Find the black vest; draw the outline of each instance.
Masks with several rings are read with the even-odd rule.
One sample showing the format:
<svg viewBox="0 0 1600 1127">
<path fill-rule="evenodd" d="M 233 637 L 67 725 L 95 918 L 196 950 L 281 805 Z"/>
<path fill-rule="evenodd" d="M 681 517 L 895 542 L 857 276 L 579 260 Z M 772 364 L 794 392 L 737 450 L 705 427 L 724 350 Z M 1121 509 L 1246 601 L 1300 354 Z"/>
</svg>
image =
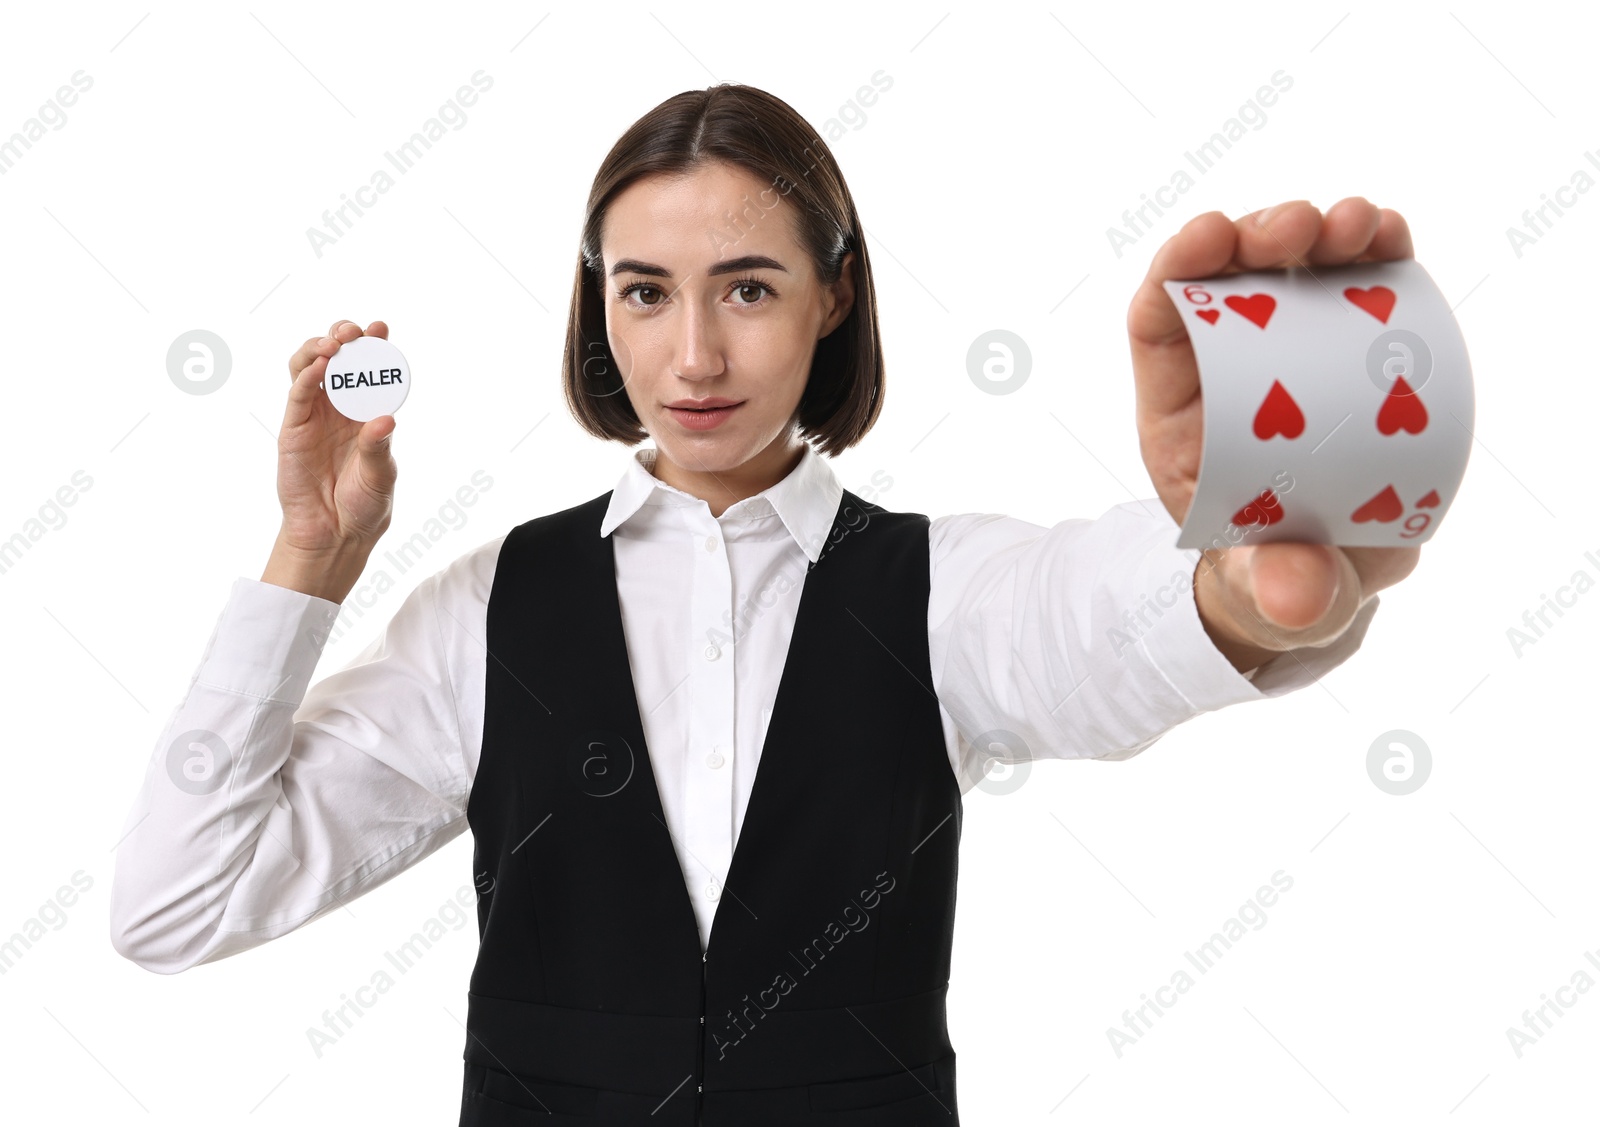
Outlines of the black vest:
<svg viewBox="0 0 1600 1127">
<path fill-rule="evenodd" d="M 481 943 L 469 989 L 462 1126 L 573 1123 L 727 1127 L 957 1125 L 954 1055 L 945 1027 L 961 820 L 961 794 L 946 753 L 928 651 L 929 522 L 923 514 L 890 512 L 845 491 L 828 541 L 807 574 L 755 781 L 704 954 L 644 740 L 617 596 L 613 542 L 597 533 L 611 495 L 528 521 L 506 535 L 487 604 L 485 710 L 481 759 L 468 800 Z"/>
</svg>

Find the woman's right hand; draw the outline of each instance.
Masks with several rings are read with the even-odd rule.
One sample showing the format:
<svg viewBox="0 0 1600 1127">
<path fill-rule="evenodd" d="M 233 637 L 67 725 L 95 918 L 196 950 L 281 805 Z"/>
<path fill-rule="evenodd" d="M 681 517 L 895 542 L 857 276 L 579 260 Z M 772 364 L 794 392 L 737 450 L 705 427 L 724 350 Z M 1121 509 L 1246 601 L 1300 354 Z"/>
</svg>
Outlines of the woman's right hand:
<svg viewBox="0 0 1600 1127">
<path fill-rule="evenodd" d="M 326 337 L 308 339 L 288 360 L 292 381 L 279 441 L 277 488 L 284 517 L 278 542 L 298 556 L 309 558 L 355 555 L 364 558 L 390 524 L 397 469 L 389 444 L 396 422 L 390 414 L 363 423 L 344 417 L 333 407 L 322 385 L 329 358 L 340 345 L 365 334 L 387 339 L 387 324 L 375 320 L 364 333 L 353 321 L 336 321 Z"/>
</svg>

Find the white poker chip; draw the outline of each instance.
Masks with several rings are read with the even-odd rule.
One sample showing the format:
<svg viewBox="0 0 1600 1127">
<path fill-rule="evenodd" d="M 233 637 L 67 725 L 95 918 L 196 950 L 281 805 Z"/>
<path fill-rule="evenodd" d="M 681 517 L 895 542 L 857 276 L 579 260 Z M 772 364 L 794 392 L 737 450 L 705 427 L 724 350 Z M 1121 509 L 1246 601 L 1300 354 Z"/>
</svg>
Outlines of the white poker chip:
<svg viewBox="0 0 1600 1127">
<path fill-rule="evenodd" d="M 343 344 L 328 360 L 322 384 L 333 407 L 347 418 L 363 422 L 394 413 L 406 398 L 411 380 L 409 367 L 398 349 L 383 338 L 363 335 Z"/>
</svg>

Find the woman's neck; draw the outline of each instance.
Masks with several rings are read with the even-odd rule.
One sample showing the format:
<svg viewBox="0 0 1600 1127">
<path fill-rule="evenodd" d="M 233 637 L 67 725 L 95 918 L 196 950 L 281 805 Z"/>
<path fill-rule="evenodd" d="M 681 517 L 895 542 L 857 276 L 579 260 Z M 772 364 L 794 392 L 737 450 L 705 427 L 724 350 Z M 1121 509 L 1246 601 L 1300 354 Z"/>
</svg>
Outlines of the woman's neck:
<svg viewBox="0 0 1600 1127">
<path fill-rule="evenodd" d="M 792 440 L 775 442 L 765 450 L 736 467 L 718 471 L 692 470 L 673 462 L 658 447 L 651 468 L 652 474 L 664 483 L 706 501 L 713 517 L 720 517 L 727 508 L 739 501 L 759 493 L 778 483 L 796 468 L 805 453 L 804 442 Z"/>
</svg>

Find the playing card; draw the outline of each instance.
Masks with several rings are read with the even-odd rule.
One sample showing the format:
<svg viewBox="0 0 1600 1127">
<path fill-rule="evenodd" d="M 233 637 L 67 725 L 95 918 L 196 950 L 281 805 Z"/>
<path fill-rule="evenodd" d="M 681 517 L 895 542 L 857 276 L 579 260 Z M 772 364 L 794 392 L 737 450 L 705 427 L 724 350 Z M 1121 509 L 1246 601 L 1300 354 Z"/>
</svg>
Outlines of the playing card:
<svg viewBox="0 0 1600 1127">
<path fill-rule="evenodd" d="M 1472 441 L 1474 401 L 1466 346 L 1448 304 L 1425 270 L 1413 259 L 1330 267 L 1297 267 L 1164 284 L 1183 317 L 1200 368 L 1204 441 L 1198 486 L 1176 545 L 1184 549 L 1285 541 L 1357 546 L 1406 546 L 1431 539 L 1461 485 Z"/>
</svg>

